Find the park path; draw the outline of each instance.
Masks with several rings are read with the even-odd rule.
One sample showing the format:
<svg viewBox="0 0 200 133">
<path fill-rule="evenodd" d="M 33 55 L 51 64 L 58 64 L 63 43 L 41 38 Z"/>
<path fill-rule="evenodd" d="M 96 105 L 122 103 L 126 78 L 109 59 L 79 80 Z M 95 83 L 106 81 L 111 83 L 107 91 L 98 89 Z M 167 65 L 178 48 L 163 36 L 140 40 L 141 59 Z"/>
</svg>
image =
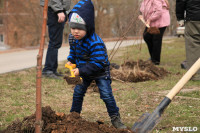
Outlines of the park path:
<svg viewBox="0 0 200 133">
<path fill-rule="evenodd" d="M 33 67 L 36 67 L 37 61 L 37 56 L 39 51 L 38 47 L 37 49 L 26 49 L 21 50 L 21 49 L 12 50 L 4 51 L 0 51 L 0 74 L 17 71 Z M 62 61 L 66 60 L 69 53 L 69 46 L 67 45 L 63 45 L 59 50 L 58 61 Z M 123 40 L 120 46 L 121 47 L 129 46 L 131 45 L 135 45 L 139 43 L 143 43 L 141 39 L 129 39 L 127 40 Z M 109 50 L 113 49 L 114 45 L 117 44 L 116 46 L 117 46 L 121 43 L 116 43 L 118 41 L 105 41 L 105 42 L 107 49 L 108 50 Z M 43 57 L 43 61 L 42 62 L 44 66 L 45 61 L 47 48 L 44 49 Z"/>
</svg>

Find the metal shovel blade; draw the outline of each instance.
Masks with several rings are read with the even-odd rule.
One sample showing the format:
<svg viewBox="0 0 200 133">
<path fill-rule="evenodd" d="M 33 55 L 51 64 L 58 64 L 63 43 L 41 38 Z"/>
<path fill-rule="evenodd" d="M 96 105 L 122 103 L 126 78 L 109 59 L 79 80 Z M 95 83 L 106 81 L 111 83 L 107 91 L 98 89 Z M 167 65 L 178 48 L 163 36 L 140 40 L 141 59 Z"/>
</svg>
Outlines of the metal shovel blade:
<svg viewBox="0 0 200 133">
<path fill-rule="evenodd" d="M 136 132 L 134 133 L 139 133 L 140 129 L 142 129 L 143 126 L 145 122 L 151 114 L 149 113 L 144 113 L 146 114 L 142 114 L 142 116 L 140 116 L 140 117 L 134 124 L 132 128 L 132 131 Z"/>
<path fill-rule="evenodd" d="M 151 114 L 147 113 L 143 114 L 135 123 L 132 128 L 132 132 L 133 131 L 136 133 L 148 133 L 152 131 L 157 124 L 157 122 L 158 124 L 161 118 L 158 111 L 156 114 L 155 112 Z"/>
<path fill-rule="evenodd" d="M 141 116 L 135 123 L 131 129 L 133 131 L 136 133 L 148 133 L 152 131 L 156 125 L 160 122 L 162 113 L 163 113 L 164 109 L 168 106 L 171 101 L 169 98 L 165 97 L 163 100 L 157 107 L 153 112 L 152 114 L 146 113 Z"/>
</svg>

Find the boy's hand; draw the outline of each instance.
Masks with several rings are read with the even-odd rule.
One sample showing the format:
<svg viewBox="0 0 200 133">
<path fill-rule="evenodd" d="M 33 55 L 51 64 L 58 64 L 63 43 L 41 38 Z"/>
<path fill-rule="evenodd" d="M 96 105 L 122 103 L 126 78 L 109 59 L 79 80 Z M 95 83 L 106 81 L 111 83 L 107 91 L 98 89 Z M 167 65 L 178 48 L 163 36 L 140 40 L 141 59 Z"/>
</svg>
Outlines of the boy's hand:
<svg viewBox="0 0 200 133">
<path fill-rule="evenodd" d="M 79 69 L 77 68 L 75 69 L 73 69 L 73 71 L 75 76 L 79 76 Z"/>
<path fill-rule="evenodd" d="M 73 64 L 69 61 L 68 60 L 67 65 L 71 65 Z"/>
</svg>

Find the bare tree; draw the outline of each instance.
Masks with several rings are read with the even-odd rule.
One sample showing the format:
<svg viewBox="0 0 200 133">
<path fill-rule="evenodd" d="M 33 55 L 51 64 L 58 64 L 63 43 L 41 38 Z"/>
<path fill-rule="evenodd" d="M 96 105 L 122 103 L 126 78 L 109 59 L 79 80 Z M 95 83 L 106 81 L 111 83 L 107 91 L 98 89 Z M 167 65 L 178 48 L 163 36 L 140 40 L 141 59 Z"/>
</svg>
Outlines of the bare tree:
<svg viewBox="0 0 200 133">
<path fill-rule="evenodd" d="M 138 27 L 138 22 L 137 17 L 139 13 L 138 6 L 139 2 L 138 1 L 128 0 L 122 0 L 124 1 L 118 0 L 108 0 L 110 1 L 102 0 L 94 0 L 95 9 L 96 19 L 96 32 L 100 34 L 103 37 L 118 37 L 122 35 L 125 31 L 126 30 L 129 23 L 134 20 L 135 21 L 135 25 L 133 26 L 131 31 L 128 33 L 128 37 L 130 34 L 130 36 L 137 35 Z"/>
<path fill-rule="evenodd" d="M 140 3 L 142 1 L 134 0 L 96 0 L 92 0 L 95 8 L 95 27 L 96 31 L 101 37 L 106 38 L 117 37 L 121 37 L 126 31 L 132 21 L 134 23 L 131 28 L 126 34 L 126 36 L 141 36 L 144 29 L 144 26 L 138 19 Z M 41 30 L 42 20 L 42 9 L 39 4 L 39 0 L 3 0 L 9 2 L 7 9 L 6 24 L 8 25 L 7 27 L 9 40 L 8 44 L 13 47 L 37 46 L 39 43 Z M 166 30 L 165 34 L 169 35 L 173 35 L 177 26 L 175 14 L 175 1 L 170 0 L 170 6 L 171 24 Z M 80 0 L 72 0 L 72 7 Z M 64 25 L 67 26 L 69 25 Z"/>
</svg>

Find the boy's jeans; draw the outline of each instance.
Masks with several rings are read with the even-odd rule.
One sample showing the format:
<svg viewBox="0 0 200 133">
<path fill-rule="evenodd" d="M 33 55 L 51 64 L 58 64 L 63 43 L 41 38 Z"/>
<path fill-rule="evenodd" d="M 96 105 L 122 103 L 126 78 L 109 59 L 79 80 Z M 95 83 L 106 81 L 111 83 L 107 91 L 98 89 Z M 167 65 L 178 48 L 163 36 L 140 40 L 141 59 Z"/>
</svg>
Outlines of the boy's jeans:
<svg viewBox="0 0 200 133">
<path fill-rule="evenodd" d="M 45 66 L 43 70 L 43 72 L 51 71 L 51 72 L 55 73 L 57 71 L 58 63 L 58 49 L 61 47 L 63 38 L 63 31 L 65 22 L 59 23 L 58 22 L 58 17 L 56 13 L 49 7 L 48 10 L 48 21 L 47 21 L 49 37 L 49 43 L 47 52 L 46 57 Z"/>
<path fill-rule="evenodd" d="M 112 93 L 111 82 L 110 76 L 103 76 L 93 79 L 95 80 L 97 85 L 99 89 L 100 94 L 100 98 L 105 102 L 109 116 L 118 115 L 119 109 L 116 104 L 114 97 Z M 75 90 L 74 88 L 73 100 L 72 107 L 70 111 L 71 112 L 76 112 L 81 113 L 83 100 L 84 97 L 87 89 L 90 84 L 92 81 L 92 79 L 87 79 L 83 78 L 83 83 L 79 85 L 76 85 Z"/>
</svg>

